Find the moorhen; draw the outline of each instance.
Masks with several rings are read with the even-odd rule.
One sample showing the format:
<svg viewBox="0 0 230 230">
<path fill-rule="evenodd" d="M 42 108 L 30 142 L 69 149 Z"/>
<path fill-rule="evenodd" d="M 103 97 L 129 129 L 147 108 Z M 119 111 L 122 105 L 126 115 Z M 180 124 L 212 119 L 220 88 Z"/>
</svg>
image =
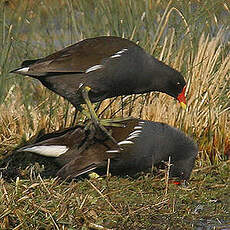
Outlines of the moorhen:
<svg viewBox="0 0 230 230">
<path fill-rule="evenodd" d="M 139 94 L 153 91 L 157 91 L 165 93 L 179 100 L 183 108 L 186 108 L 185 89 L 186 82 L 183 77 L 179 72 L 153 57 L 145 52 L 142 48 L 131 41 L 123 38 L 112 36 L 102 36 L 93 38 L 86 39 L 43 58 L 32 60 L 27 60 L 22 63 L 21 67 L 10 72 L 30 76 L 39 80 L 46 87 L 65 98 L 81 111 L 84 112 L 80 106 L 81 103 L 86 103 L 90 111 L 90 115 L 86 114 L 88 118 L 92 117 L 94 121 L 98 119 L 90 102 L 98 102 L 108 98 L 122 95 Z M 106 125 L 105 119 L 103 124 Z"/>
<path fill-rule="evenodd" d="M 192 139 L 179 130 L 166 124 L 137 119 L 132 119 L 122 122 L 125 127 L 106 127 L 117 141 L 119 145 L 114 144 L 110 139 L 97 130 L 93 132 L 90 128 L 86 130 L 84 126 L 77 126 L 66 130 L 48 134 L 40 138 L 37 143 L 20 148 L 18 151 L 24 151 L 33 152 L 44 156 L 53 157 L 58 164 L 62 167 L 57 173 L 59 177 L 66 178 L 74 178 L 78 176 L 94 170 L 98 173 L 105 173 L 107 169 L 107 161 L 110 157 L 110 166 L 109 170 L 112 175 L 132 175 L 150 168 L 154 165 L 158 165 L 163 161 L 168 161 L 171 157 L 170 177 L 177 177 L 183 180 L 188 180 L 194 165 L 195 159 L 198 153 L 198 148 Z"/>
</svg>

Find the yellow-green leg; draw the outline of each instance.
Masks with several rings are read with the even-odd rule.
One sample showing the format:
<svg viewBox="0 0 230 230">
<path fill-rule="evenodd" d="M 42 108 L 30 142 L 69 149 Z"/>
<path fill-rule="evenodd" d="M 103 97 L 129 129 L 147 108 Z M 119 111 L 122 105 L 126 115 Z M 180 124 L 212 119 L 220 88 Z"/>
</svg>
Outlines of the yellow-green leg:
<svg viewBox="0 0 230 230">
<path fill-rule="evenodd" d="M 120 147 L 117 142 L 112 136 L 109 132 L 104 126 L 109 126 L 124 127 L 124 125 L 120 122 L 132 119 L 131 117 L 127 118 L 123 118 L 105 119 L 99 119 L 97 115 L 89 98 L 88 92 L 92 89 L 91 88 L 87 86 L 82 86 L 84 85 L 80 86 L 80 89 L 82 93 L 83 99 L 84 99 L 89 111 L 89 113 L 88 113 L 82 109 L 82 108 L 79 104 L 78 106 L 79 110 L 89 119 L 91 118 L 92 122 L 93 122 L 95 127 L 97 128 L 98 127 L 106 134 L 108 138 L 120 148 Z M 109 173 L 109 165 L 110 159 L 108 159 L 108 160 L 107 177 Z M 85 127 L 87 128 L 91 125 L 90 123 Z"/>
<path fill-rule="evenodd" d="M 86 86 L 85 87 L 83 86 L 81 90 L 82 91 L 82 95 L 85 101 L 90 113 L 90 118 L 86 111 L 84 111 L 84 115 L 88 116 L 87 117 L 92 119 L 95 124 L 100 122 L 100 124 L 104 126 L 109 126 L 122 127 L 124 126 L 120 123 L 123 121 L 129 120 L 133 118 L 122 118 L 104 119 L 99 119 L 97 115 L 89 98 L 88 92 L 91 90 L 90 87 Z"/>
<path fill-rule="evenodd" d="M 133 118 L 123 118 L 105 119 L 99 119 L 97 115 L 89 98 L 88 92 L 92 89 L 91 88 L 82 84 L 79 88 L 81 91 L 83 98 L 88 108 L 89 112 L 88 114 L 79 104 L 77 107 L 82 114 L 83 114 L 89 119 L 91 119 L 94 124 L 95 127 L 99 127 L 116 145 L 117 143 L 117 141 L 113 138 L 109 132 L 104 126 L 108 126 L 125 127 L 123 126 L 125 125 L 120 122 L 125 121 Z M 88 127 L 90 124 L 86 126 Z"/>
<path fill-rule="evenodd" d="M 99 127 L 116 145 L 117 143 L 117 141 L 113 138 L 109 132 L 100 122 L 93 108 L 93 106 L 89 98 L 88 93 L 90 91 L 90 87 L 85 87 L 83 86 L 81 90 L 82 91 L 82 95 L 85 101 L 90 113 L 90 116 L 95 126 L 95 127 Z"/>
</svg>

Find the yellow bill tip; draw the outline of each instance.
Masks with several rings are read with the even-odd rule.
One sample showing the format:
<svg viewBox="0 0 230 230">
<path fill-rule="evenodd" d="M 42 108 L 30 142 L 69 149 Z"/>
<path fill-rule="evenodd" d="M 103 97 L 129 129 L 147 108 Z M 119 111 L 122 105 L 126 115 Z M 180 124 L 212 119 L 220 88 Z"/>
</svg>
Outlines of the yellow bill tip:
<svg viewBox="0 0 230 230">
<path fill-rule="evenodd" d="M 100 177 L 97 173 L 93 172 L 89 173 L 90 180 L 91 179 L 96 179 Z"/>
<path fill-rule="evenodd" d="M 88 86 L 87 86 L 84 88 L 88 91 L 90 91 L 92 89 Z"/>
<path fill-rule="evenodd" d="M 187 106 L 184 102 L 180 102 L 181 107 L 185 110 L 187 107 Z"/>
</svg>

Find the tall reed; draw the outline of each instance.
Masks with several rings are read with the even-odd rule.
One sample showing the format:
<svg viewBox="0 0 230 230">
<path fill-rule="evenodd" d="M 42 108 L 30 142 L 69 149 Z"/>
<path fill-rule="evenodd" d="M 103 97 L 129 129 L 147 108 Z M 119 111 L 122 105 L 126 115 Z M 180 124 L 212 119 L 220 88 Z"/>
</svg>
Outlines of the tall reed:
<svg viewBox="0 0 230 230">
<path fill-rule="evenodd" d="M 37 133 L 42 129 L 49 131 L 72 125 L 74 121 L 75 110 L 70 104 L 43 87 L 38 81 L 30 78 L 12 75 L 8 74 L 10 70 L 18 66 L 22 60 L 44 56 L 84 38 L 102 35 L 115 35 L 128 38 L 142 46 L 146 51 L 180 71 L 186 77 L 187 86 L 188 107 L 186 111 L 182 111 L 177 103 L 171 98 L 164 94 L 154 93 L 143 95 L 134 95 L 117 98 L 101 116 L 107 117 L 116 116 L 133 116 L 151 120 L 165 122 L 178 127 L 194 137 L 198 141 L 201 152 L 201 165 L 206 158 L 210 162 L 218 162 L 229 149 L 229 78 L 230 60 L 228 36 L 226 31 L 229 27 L 229 18 L 221 16 L 229 12 L 229 8 L 224 1 L 205 1 L 201 3 L 194 1 L 131 1 L 122 1 L 118 0 L 98 1 L 81 0 L 77 1 L 41 1 L 37 4 L 33 1 L 8 1 L 8 5 L 0 3 L 1 18 L 0 25 L 1 30 L 0 37 L 1 44 L 0 61 L 1 65 L 0 74 L 0 149 L 4 152 L 15 147 L 21 141 L 29 138 Z M 102 112 L 112 99 L 107 99 L 100 107 L 98 113 Z M 77 122 L 83 121 L 83 117 L 77 113 Z"/>
</svg>

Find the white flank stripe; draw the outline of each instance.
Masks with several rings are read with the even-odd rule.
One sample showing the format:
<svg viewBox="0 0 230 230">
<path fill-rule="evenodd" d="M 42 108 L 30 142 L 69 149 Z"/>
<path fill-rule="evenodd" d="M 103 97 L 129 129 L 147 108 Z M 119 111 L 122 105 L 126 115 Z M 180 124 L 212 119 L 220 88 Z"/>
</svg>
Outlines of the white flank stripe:
<svg viewBox="0 0 230 230">
<path fill-rule="evenodd" d="M 129 136 L 131 136 L 142 133 L 142 131 L 138 130 L 135 131 L 129 134 Z"/>
<path fill-rule="evenodd" d="M 121 54 L 128 50 L 128 49 L 125 48 L 123 49 L 122 50 L 117 52 L 116 54 Z"/>
<path fill-rule="evenodd" d="M 104 68 L 103 67 L 103 65 L 97 65 L 93 66 L 89 68 L 84 72 L 87 73 L 97 70 L 98 69 Z"/>
<path fill-rule="evenodd" d="M 136 126 L 135 125 L 134 130 L 142 129 L 144 127 L 140 126 Z"/>
<path fill-rule="evenodd" d="M 121 57 L 121 55 L 117 54 L 114 55 L 109 58 L 114 58 Z"/>
<path fill-rule="evenodd" d="M 120 153 L 120 151 L 118 150 L 107 150 L 106 153 Z"/>
<path fill-rule="evenodd" d="M 146 122 L 141 121 L 137 124 L 142 125 Z"/>
<path fill-rule="evenodd" d="M 129 49 L 124 48 L 124 49 L 121 50 L 117 52 L 113 55 L 109 58 L 117 58 L 122 56 L 120 55 Z"/>
<path fill-rule="evenodd" d="M 126 140 L 131 140 L 139 137 L 140 136 L 136 134 L 131 136 L 130 135 L 127 139 L 126 137 Z"/>
<path fill-rule="evenodd" d="M 36 153 L 40 155 L 51 157 L 58 157 L 68 151 L 69 147 L 68 149 L 67 146 L 54 145 L 50 146 L 37 146 L 25 148 L 24 147 L 23 151 L 32 152 Z"/>
<path fill-rule="evenodd" d="M 22 73 L 27 73 L 29 71 L 29 67 L 25 67 L 20 69 L 19 69 L 15 72 Z"/>
<path fill-rule="evenodd" d="M 131 141 L 127 141 L 125 140 L 118 143 L 119 147 L 120 145 L 124 145 L 135 144 Z"/>
</svg>

